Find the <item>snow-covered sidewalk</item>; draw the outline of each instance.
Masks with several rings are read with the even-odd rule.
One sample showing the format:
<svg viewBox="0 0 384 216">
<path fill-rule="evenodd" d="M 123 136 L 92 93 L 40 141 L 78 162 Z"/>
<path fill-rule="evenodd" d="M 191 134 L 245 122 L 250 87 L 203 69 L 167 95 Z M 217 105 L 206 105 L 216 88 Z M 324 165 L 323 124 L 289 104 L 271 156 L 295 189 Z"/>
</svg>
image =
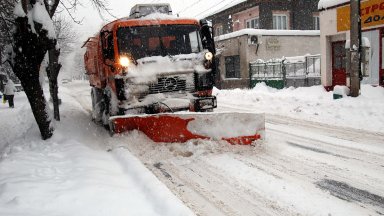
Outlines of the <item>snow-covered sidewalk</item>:
<svg viewBox="0 0 384 216">
<path fill-rule="evenodd" d="M 333 92 L 326 92 L 322 86 L 305 87 L 297 88 L 288 88 L 279 90 L 266 86 L 265 83 L 258 83 L 255 88 L 248 90 L 237 89 L 231 90 L 215 90 L 214 93 L 218 99 L 218 110 L 231 108 L 238 109 L 250 112 L 260 112 L 268 114 L 278 115 L 344 127 L 349 127 L 357 129 L 361 129 L 373 132 L 384 132 L 384 87 L 373 87 L 369 85 L 362 85 L 361 94 L 358 98 L 346 97 L 335 100 L 333 98 Z"/>
<path fill-rule="evenodd" d="M 0 133 L 1 140 L 0 147 L 0 215 L 96 215 L 194 215 L 191 211 L 177 198 L 139 161 L 124 148 L 108 149 L 113 142 L 119 142 L 119 136 L 112 140 L 107 131 L 90 121 L 90 116 L 74 97 L 70 96 L 73 92 L 63 87 L 61 97 L 64 103 L 60 106 L 62 121 L 57 124 L 54 136 L 46 141 L 42 141 L 25 95 L 21 93 L 16 96 L 16 109 L 9 109 L 3 103 L 0 107 L 1 128 Z"/>
</svg>

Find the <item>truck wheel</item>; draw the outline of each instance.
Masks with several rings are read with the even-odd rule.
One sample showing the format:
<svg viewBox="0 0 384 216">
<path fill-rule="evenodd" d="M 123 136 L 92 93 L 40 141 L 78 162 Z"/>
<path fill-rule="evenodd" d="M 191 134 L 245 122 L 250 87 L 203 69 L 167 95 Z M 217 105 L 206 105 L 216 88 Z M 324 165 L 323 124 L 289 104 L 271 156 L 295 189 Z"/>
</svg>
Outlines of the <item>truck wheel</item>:
<svg viewBox="0 0 384 216">
<path fill-rule="evenodd" d="M 92 120 L 96 122 L 101 122 L 102 118 L 103 108 L 102 100 L 103 100 L 101 92 L 102 91 L 96 88 L 94 86 L 91 90 L 92 108 Z"/>
<path fill-rule="evenodd" d="M 102 112 L 102 122 L 104 127 L 108 130 L 110 130 L 109 122 L 110 114 L 110 92 L 106 91 L 103 96 L 103 106 L 104 108 Z"/>
</svg>

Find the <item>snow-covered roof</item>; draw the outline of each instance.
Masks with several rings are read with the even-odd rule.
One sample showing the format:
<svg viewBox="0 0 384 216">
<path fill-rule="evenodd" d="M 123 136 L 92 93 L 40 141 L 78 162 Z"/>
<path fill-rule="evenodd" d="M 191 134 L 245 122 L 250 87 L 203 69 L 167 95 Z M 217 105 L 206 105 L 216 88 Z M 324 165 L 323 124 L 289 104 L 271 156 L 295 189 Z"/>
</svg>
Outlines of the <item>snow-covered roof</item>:
<svg viewBox="0 0 384 216">
<path fill-rule="evenodd" d="M 244 35 L 261 35 L 278 36 L 276 35 L 283 36 L 319 36 L 321 31 L 317 30 L 276 30 L 256 29 L 243 29 L 241 30 L 226 34 L 215 37 L 215 40 L 219 41 L 221 40 L 225 40 L 231 38 L 238 37 Z"/>
<path fill-rule="evenodd" d="M 320 10 L 325 9 L 339 5 L 349 2 L 351 1 L 349 0 L 320 0 L 318 4 L 318 9 Z"/>
</svg>

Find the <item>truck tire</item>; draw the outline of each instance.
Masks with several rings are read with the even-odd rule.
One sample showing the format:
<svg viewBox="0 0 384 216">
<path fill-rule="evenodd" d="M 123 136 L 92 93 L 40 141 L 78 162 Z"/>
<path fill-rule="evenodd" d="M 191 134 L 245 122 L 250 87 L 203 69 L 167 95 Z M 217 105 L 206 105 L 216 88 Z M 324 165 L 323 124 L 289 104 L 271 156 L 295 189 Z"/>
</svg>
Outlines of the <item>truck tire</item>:
<svg viewBox="0 0 384 216">
<path fill-rule="evenodd" d="M 105 90 L 103 96 L 102 102 L 104 110 L 103 108 L 102 113 L 102 123 L 104 127 L 108 130 L 110 130 L 111 129 L 109 125 L 110 111 L 111 103 L 110 105 L 111 97 L 111 92 L 107 90 Z"/>
<path fill-rule="evenodd" d="M 93 87 L 91 90 L 92 108 L 92 120 L 96 122 L 101 122 L 102 120 L 102 116 L 104 108 L 102 90 L 101 90 L 97 88 Z"/>
</svg>

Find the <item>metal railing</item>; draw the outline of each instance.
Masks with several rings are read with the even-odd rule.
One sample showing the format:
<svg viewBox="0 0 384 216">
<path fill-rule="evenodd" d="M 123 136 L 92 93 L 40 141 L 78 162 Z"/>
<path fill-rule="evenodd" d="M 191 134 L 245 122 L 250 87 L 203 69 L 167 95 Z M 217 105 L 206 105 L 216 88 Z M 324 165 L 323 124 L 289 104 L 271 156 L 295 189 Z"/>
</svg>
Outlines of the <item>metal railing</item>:
<svg viewBox="0 0 384 216">
<path fill-rule="evenodd" d="M 255 86 L 258 82 L 266 82 L 266 84 L 276 88 L 282 88 L 292 86 L 296 87 L 318 85 L 320 84 L 321 77 L 320 66 L 320 55 L 309 55 L 305 56 L 293 57 L 288 57 L 281 59 L 273 59 L 266 62 L 260 60 L 253 62 L 249 63 L 250 85 L 251 88 Z"/>
</svg>

